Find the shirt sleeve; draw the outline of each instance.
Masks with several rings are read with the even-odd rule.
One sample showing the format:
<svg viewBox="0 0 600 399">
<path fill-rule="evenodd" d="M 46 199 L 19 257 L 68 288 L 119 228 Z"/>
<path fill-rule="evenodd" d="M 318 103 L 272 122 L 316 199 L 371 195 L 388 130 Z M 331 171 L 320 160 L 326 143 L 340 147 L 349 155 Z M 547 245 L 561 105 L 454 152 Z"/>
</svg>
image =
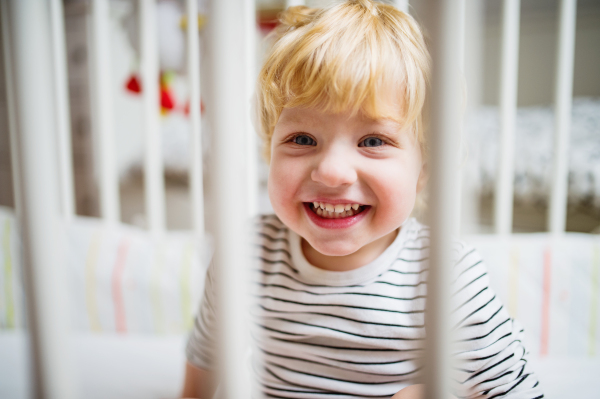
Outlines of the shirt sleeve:
<svg viewBox="0 0 600 399">
<path fill-rule="evenodd" d="M 186 349 L 186 355 L 188 362 L 201 369 L 208 370 L 213 370 L 215 366 L 215 356 L 216 350 L 215 333 L 217 320 L 215 306 L 216 300 L 215 283 L 215 271 L 212 261 L 208 268 L 206 276 L 203 295 L 200 306 L 195 319 L 193 328 L 188 338 Z"/>
<path fill-rule="evenodd" d="M 217 302 L 218 302 L 219 274 L 215 266 L 214 262 L 211 261 L 207 270 L 204 286 L 204 291 L 200 305 L 195 318 L 193 328 L 188 338 L 185 351 L 188 362 L 201 369 L 206 370 L 213 370 L 217 367 L 216 360 L 217 360 L 218 318 L 219 312 Z M 248 236 L 253 243 L 261 243 L 262 230 L 265 224 L 272 223 L 282 225 L 280 221 L 274 216 L 268 215 L 259 215 L 252 219 L 246 227 Z M 253 262 L 249 261 L 247 266 L 254 266 Z"/>
<path fill-rule="evenodd" d="M 466 398 L 485 398 L 538 399 L 544 397 L 538 381 L 527 360 L 528 353 L 524 345 L 524 331 L 520 324 L 511 317 L 489 284 L 487 269 L 480 255 L 471 247 L 463 246 L 459 253 L 458 261 L 453 272 L 453 319 L 456 343 L 454 349 L 457 372 L 455 377 L 458 381 L 457 395 Z"/>
</svg>

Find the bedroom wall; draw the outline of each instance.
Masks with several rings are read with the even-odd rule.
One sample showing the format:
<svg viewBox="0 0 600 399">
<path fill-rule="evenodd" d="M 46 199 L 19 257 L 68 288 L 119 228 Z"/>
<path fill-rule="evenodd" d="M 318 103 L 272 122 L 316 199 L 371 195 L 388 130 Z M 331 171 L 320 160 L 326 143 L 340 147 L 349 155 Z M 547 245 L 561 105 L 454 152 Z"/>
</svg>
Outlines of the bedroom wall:
<svg viewBox="0 0 600 399">
<path fill-rule="evenodd" d="M 519 81 L 518 102 L 519 106 L 546 105 L 553 103 L 558 25 L 558 0 L 522 0 L 519 61 Z M 600 96 L 600 45 L 600 2 L 596 0 L 578 0 L 577 12 L 576 39 L 573 91 L 573 96 Z M 498 103 L 501 42 L 501 18 L 502 0 L 486 0 L 484 8 L 483 74 L 482 100 L 485 105 L 494 105 Z"/>
<path fill-rule="evenodd" d="M 558 25 L 558 14 L 559 0 L 521 0 L 520 48 L 519 57 L 519 83 L 518 102 L 519 106 L 546 105 L 553 103 Z M 477 15 L 477 8 L 481 9 L 483 16 L 481 25 L 467 27 L 467 46 L 480 46 L 480 60 L 475 60 L 467 47 L 467 73 L 469 89 L 469 100 L 472 106 L 481 100 L 484 105 L 498 104 L 501 48 L 502 0 L 467 0 L 467 19 L 472 21 Z M 600 0 L 578 0 L 573 92 L 574 96 L 600 96 L 600 45 Z M 411 13 L 418 19 L 422 12 L 420 0 L 410 0 Z M 323 6 L 336 0 L 306 0 L 308 6 Z M 471 68 L 481 63 L 483 69 L 479 72 L 481 81 L 473 76 L 479 74 Z M 259 0 L 259 3 L 277 3 L 279 0 Z M 480 86 L 482 92 L 476 93 Z"/>
</svg>

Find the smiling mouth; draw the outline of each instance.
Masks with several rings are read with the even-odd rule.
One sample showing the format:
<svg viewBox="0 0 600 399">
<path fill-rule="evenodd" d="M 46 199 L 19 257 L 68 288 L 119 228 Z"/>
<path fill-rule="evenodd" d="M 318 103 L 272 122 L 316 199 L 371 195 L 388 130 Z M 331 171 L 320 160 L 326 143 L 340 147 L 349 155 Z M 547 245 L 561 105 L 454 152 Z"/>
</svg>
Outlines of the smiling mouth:
<svg viewBox="0 0 600 399">
<path fill-rule="evenodd" d="M 307 204 L 312 212 L 323 218 L 330 219 L 338 219 L 350 217 L 354 216 L 364 211 L 368 207 L 367 205 L 353 204 L 331 204 L 316 202 L 307 203 Z"/>
</svg>

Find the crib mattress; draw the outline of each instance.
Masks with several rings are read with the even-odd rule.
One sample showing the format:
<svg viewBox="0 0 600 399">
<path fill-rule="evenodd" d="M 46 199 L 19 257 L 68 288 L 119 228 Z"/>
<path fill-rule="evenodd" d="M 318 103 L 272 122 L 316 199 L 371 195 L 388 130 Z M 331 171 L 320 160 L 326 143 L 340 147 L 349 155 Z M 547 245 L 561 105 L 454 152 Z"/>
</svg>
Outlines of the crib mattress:
<svg viewBox="0 0 600 399">
<path fill-rule="evenodd" d="M 537 106 L 535 107 L 520 107 L 517 112 L 515 137 L 514 174 L 514 193 L 517 200 L 529 203 L 546 202 L 550 193 L 553 165 L 554 113 L 551 106 Z M 569 135 L 569 176 L 568 188 L 569 202 L 574 205 L 588 205 L 600 210 L 600 98 L 576 98 L 573 102 Z M 464 170 L 466 174 L 465 182 L 484 195 L 491 195 L 494 191 L 499 156 L 500 120 L 498 107 L 485 106 L 473 111 L 465 119 L 465 137 Z"/>
<path fill-rule="evenodd" d="M 165 399 L 178 397 L 183 386 L 185 363 L 184 347 L 185 343 L 185 335 L 178 335 L 162 337 L 151 335 L 129 335 L 78 333 L 73 336 L 72 342 L 74 369 L 73 380 L 78 397 L 89 399 L 117 398 L 122 399 Z M 26 335 L 25 331 L 1 331 L 0 336 L 0 399 L 28 399 L 30 387 L 28 369 L 29 364 Z"/>
<path fill-rule="evenodd" d="M 123 399 L 165 399 L 178 397 L 183 382 L 185 358 L 184 353 L 185 336 L 181 335 L 162 337 L 147 335 L 129 335 L 78 333 L 73 336 L 74 359 L 76 374 L 74 375 L 78 396 L 90 399 L 118 398 Z M 597 398 L 600 391 L 600 360 L 587 358 L 534 358 L 530 360 L 541 381 L 547 398 Z M 8 399 L 23 399 L 28 398 L 27 350 L 25 333 L 21 331 L 0 332 L 0 397 Z"/>
</svg>

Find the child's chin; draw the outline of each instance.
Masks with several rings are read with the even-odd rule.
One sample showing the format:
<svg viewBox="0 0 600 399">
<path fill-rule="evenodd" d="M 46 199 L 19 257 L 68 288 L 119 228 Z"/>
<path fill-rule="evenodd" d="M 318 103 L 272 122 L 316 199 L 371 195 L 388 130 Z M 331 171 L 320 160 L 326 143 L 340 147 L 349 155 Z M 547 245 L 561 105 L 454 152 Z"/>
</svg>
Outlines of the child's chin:
<svg viewBox="0 0 600 399">
<path fill-rule="evenodd" d="M 355 246 L 350 246 L 346 243 L 342 243 L 338 244 L 334 243 L 327 244 L 319 243 L 314 243 L 317 245 L 313 245 L 313 243 L 309 243 L 315 250 L 323 255 L 328 256 L 345 256 L 350 255 L 356 252 L 360 248 Z"/>
</svg>

